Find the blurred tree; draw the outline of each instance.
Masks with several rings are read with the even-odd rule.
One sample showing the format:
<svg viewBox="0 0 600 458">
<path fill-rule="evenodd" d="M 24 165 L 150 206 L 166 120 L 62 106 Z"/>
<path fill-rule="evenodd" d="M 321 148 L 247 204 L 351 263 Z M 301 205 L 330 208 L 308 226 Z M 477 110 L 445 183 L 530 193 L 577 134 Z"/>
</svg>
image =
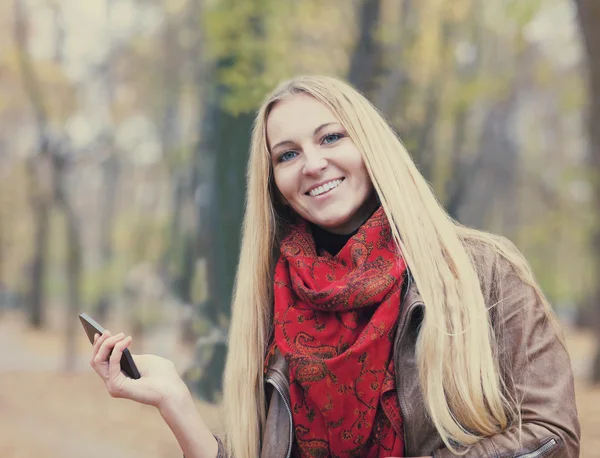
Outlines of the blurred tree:
<svg viewBox="0 0 600 458">
<path fill-rule="evenodd" d="M 358 30 L 355 47 L 351 57 L 350 67 L 347 78 L 349 83 L 369 97 L 373 96 L 374 87 L 377 83 L 382 70 L 383 49 L 377 34 L 380 22 L 381 0 L 363 0 L 356 17 L 359 19 Z"/>
<path fill-rule="evenodd" d="M 381 27 L 383 36 L 390 35 L 390 43 L 386 48 L 383 57 L 382 68 L 382 75 L 379 89 L 373 95 L 373 101 L 378 108 L 388 119 L 392 119 L 393 115 L 397 114 L 398 108 L 402 109 L 403 104 L 401 96 L 406 94 L 405 89 L 409 79 L 409 69 L 406 57 L 410 54 L 415 42 L 419 25 L 417 16 L 418 12 L 414 0 L 405 0 L 401 2 L 395 2 L 390 5 L 395 8 L 381 19 L 390 18 L 390 24 L 384 23 Z M 392 29 L 391 33 L 386 31 Z"/>
<path fill-rule="evenodd" d="M 31 158 L 28 163 L 30 195 L 30 201 L 35 229 L 33 258 L 31 259 L 28 273 L 30 279 L 27 294 L 27 307 L 29 323 L 35 328 L 41 328 L 45 325 L 44 301 L 44 281 L 46 272 L 50 224 L 49 215 L 52 203 L 50 188 L 50 181 L 52 177 L 52 160 L 47 115 L 42 92 L 28 51 L 29 26 L 27 14 L 21 1 L 14 0 L 14 35 L 23 82 L 33 108 L 37 127 L 37 155 Z"/>
<path fill-rule="evenodd" d="M 300 2 L 212 0 L 100 0 L 107 13 L 105 17 L 66 2 L 51 0 L 36 5 L 14 25 L 31 23 L 31 34 L 25 34 L 26 49 L 23 82 L 36 78 L 43 111 L 27 110 L 36 91 L 19 92 L 17 62 L 0 29 L 0 62 L 0 85 L 7 96 L 0 99 L 0 131 L 6 139 L 0 150 L 10 160 L 2 163 L 0 238 L 4 278 L 14 290 L 26 282 L 31 304 L 44 302 L 36 297 L 46 293 L 48 303 L 66 294 L 62 271 L 54 265 L 67 259 L 75 270 L 77 258 L 63 255 L 70 247 L 68 218 L 77 216 L 82 246 L 83 301 L 101 313 L 114 301 L 116 312 L 136 316 L 140 326 L 159 323 L 170 327 L 162 311 L 182 312 L 166 303 L 198 305 L 188 328 L 188 340 L 208 350 L 197 358 L 205 376 L 200 383 L 208 398 L 217 392 L 229 314 L 229 305 L 237 258 L 251 114 L 268 89 L 284 78 L 305 72 L 344 76 L 365 93 L 390 120 L 422 170 L 452 214 L 463 222 L 518 238 L 550 296 L 560 289 L 564 302 L 587 293 L 586 266 L 576 254 L 586 249 L 590 222 L 572 187 L 586 181 L 579 169 L 579 116 L 584 97 L 580 82 L 578 54 L 567 66 L 568 54 L 550 44 L 574 41 L 563 33 L 572 29 L 571 20 L 553 26 L 567 0 L 454 0 L 450 2 L 435 0 L 304 0 Z M 147 302 L 119 297 L 123 283 L 145 271 L 143 284 L 161 288 L 163 279 L 171 286 L 168 297 L 156 301 L 150 317 Z M 87 121 L 92 132 L 76 146 L 61 132 L 83 131 Z M 50 24 L 59 4 L 65 14 L 63 28 Z M 78 174 L 68 173 L 72 164 L 69 151 L 77 151 Z M 0 22 L 8 26 L 12 10 L 3 5 Z M 61 208 L 59 200 L 75 205 L 77 215 Z M 30 169 L 28 186 L 23 185 L 27 161 Z M 85 41 L 72 46 L 84 28 Z M 56 187 L 57 179 L 69 179 L 62 189 Z M 57 213 L 67 224 L 53 225 Z"/>
<path fill-rule="evenodd" d="M 466 155 L 468 147 L 468 122 L 473 108 L 472 104 L 475 92 L 472 88 L 477 82 L 482 65 L 483 47 L 482 5 L 477 2 L 469 9 L 470 12 L 462 29 L 466 31 L 466 36 L 455 38 L 448 50 L 452 57 L 454 65 L 454 71 L 449 73 L 456 75 L 456 82 L 451 85 L 452 97 L 451 105 L 452 109 L 452 129 L 450 146 L 448 151 L 449 161 L 449 167 L 453 174 L 453 179 L 447 181 L 445 188 L 445 205 L 448 212 L 453 218 L 457 219 L 459 210 L 463 204 L 467 194 L 469 179 L 481 166 L 483 151 L 479 151 L 474 155 Z"/>
<path fill-rule="evenodd" d="M 600 213 L 600 130 L 597 126 L 600 126 L 600 3 L 596 0 L 575 0 L 578 8 L 578 15 L 585 47 L 587 54 L 588 78 L 591 97 L 589 106 L 588 125 L 590 156 L 590 161 L 594 176 L 593 182 L 595 189 L 595 211 Z M 593 293 L 594 319 L 598 337 L 600 335 L 600 288 L 595 281 L 596 289 Z M 593 248 L 596 259 L 596 277 L 600 271 L 600 225 L 596 224 L 593 240 Z M 599 340 L 592 372 L 592 380 L 596 383 L 600 383 L 600 342 Z"/>
<path fill-rule="evenodd" d="M 30 323 L 35 327 L 43 327 L 43 283 L 48 251 L 47 246 L 49 235 L 49 212 L 53 204 L 63 214 L 66 228 L 65 234 L 67 251 L 66 271 L 67 283 L 67 306 L 65 312 L 65 353 L 64 366 L 66 370 L 72 370 L 75 364 L 74 355 L 77 322 L 76 318 L 80 308 L 80 281 L 82 270 L 82 252 L 78 219 L 71 202 L 66 176 L 68 169 L 71 152 L 66 139 L 52 138 L 49 116 L 44 99 L 44 93 L 28 49 L 28 21 L 25 6 L 21 0 L 15 0 L 15 37 L 25 90 L 30 100 L 36 121 L 39 150 L 30 162 L 32 175 L 31 179 L 33 212 L 36 223 L 36 235 L 32 277 L 30 288 Z M 60 24 L 60 10 L 56 6 L 53 11 L 57 27 L 55 50 L 55 59 L 60 61 L 62 57 L 63 36 Z M 40 188 L 39 183 L 45 183 Z"/>
<path fill-rule="evenodd" d="M 201 184 L 207 173 L 208 160 L 201 143 L 196 139 L 190 148 L 191 152 L 175 163 L 173 175 L 171 224 L 169 245 L 166 252 L 175 266 L 172 282 L 172 286 L 176 295 L 183 303 L 192 304 L 198 299 L 193 293 L 197 267 L 197 260 L 204 254 L 208 232 L 205 209 L 208 198 L 204 193 Z M 181 26 L 189 38 L 189 46 L 184 57 L 190 64 L 192 93 L 198 105 L 194 108 L 198 111 L 197 131 L 200 136 L 204 130 L 208 115 L 200 107 L 208 92 L 209 83 L 206 60 L 205 43 L 204 13 L 206 7 L 203 0 L 190 0 L 187 5 L 186 20 Z M 169 123 L 167 110 L 165 113 L 163 136 L 163 147 L 168 150 L 168 130 Z M 174 53 L 169 44 L 168 34 L 165 34 L 164 51 L 166 55 Z M 166 81 L 172 72 L 172 66 L 164 75 Z M 175 85 L 172 81 L 169 86 L 172 93 Z"/>
<path fill-rule="evenodd" d="M 97 320 L 101 323 L 106 323 L 111 306 L 113 291 L 113 287 L 111 283 L 110 267 L 114 256 L 113 236 L 116 213 L 116 203 L 119 187 L 119 179 L 121 171 L 121 160 L 117 152 L 114 129 L 105 127 L 99 139 L 98 144 L 105 152 L 99 165 L 102 177 L 102 189 L 99 213 L 99 263 L 100 267 L 98 276 L 99 291 L 96 297 L 93 312 Z M 115 95 L 118 85 L 116 65 L 122 50 L 117 41 L 108 32 L 104 38 L 107 48 L 106 59 L 98 65 L 97 76 L 101 83 L 101 87 L 107 106 L 114 109 Z M 105 11 L 107 23 L 110 23 L 110 16 L 115 4 L 115 0 L 107 0 Z M 114 113 L 110 114 L 114 123 Z"/>
<path fill-rule="evenodd" d="M 194 166 L 205 170 L 197 170 L 198 186 L 194 190 L 196 198 L 207 199 L 208 204 L 199 211 L 198 235 L 209 242 L 190 252 L 194 260 L 201 256 L 207 258 L 207 273 L 208 301 L 200 306 L 205 318 L 222 338 L 210 340 L 208 348 L 201 352 L 205 339 L 201 339 L 197 344 L 197 360 L 199 365 L 203 359 L 200 378 L 196 384 L 197 392 L 204 398 L 212 402 L 221 389 L 226 349 L 226 330 L 229 322 L 232 292 L 239 251 L 240 232 L 244 205 L 246 167 L 250 133 L 254 116 L 253 109 L 259 99 L 253 99 L 255 88 L 245 93 L 240 90 L 255 81 L 259 87 L 264 68 L 264 20 L 270 0 L 262 0 L 237 10 L 232 18 L 233 3 L 224 0 L 211 12 L 213 20 L 223 22 L 216 28 L 221 34 L 221 52 L 217 54 L 213 67 L 210 71 L 210 82 L 205 93 L 201 137 Z"/>
</svg>

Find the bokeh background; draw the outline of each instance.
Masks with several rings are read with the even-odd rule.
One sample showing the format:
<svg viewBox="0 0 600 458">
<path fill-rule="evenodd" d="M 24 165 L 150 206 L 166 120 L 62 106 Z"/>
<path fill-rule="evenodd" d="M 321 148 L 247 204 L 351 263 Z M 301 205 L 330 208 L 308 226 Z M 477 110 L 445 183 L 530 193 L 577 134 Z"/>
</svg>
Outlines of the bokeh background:
<svg viewBox="0 0 600 458">
<path fill-rule="evenodd" d="M 179 457 L 178 445 L 154 409 L 110 397 L 88 363 L 91 349 L 79 325 L 78 314 L 85 311 L 110 330 L 133 334 L 133 353 L 153 353 L 172 359 L 195 395 L 204 418 L 217 432 L 220 427 L 218 407 L 244 196 L 248 141 L 254 113 L 264 95 L 283 79 L 303 73 L 335 75 L 347 79 L 370 98 L 394 126 L 447 210 L 460 222 L 507 236 L 524 252 L 563 323 L 577 381 L 577 394 L 583 432 L 582 457 L 600 457 L 600 359 L 598 355 L 600 308 L 597 266 L 600 259 L 600 179 L 600 1 L 590 0 L 0 0 L 0 457 Z"/>
</svg>

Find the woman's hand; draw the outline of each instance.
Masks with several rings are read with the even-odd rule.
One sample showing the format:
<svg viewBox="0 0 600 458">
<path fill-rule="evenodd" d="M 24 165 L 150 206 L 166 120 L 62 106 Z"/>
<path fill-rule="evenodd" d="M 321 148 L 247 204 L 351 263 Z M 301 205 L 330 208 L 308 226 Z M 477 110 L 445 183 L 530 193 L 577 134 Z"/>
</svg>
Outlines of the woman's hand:
<svg viewBox="0 0 600 458">
<path fill-rule="evenodd" d="M 132 355 L 141 376 L 139 379 L 131 379 L 121 372 L 120 361 L 123 352 L 131 343 L 131 336 L 125 337 L 123 333 L 113 336 L 107 330 L 100 336 L 96 334 L 90 364 L 103 380 L 109 393 L 112 397 L 128 399 L 157 407 L 169 427 L 173 432 L 185 457 L 212 457 L 218 454 L 218 443 L 198 413 L 191 394 L 177 373 L 172 361 L 153 355 Z"/>
<path fill-rule="evenodd" d="M 132 342 L 131 336 L 126 337 L 121 333 L 113 336 L 109 331 L 105 331 L 101 336 L 95 335 L 92 357 L 90 363 L 93 368 L 103 380 L 110 396 L 117 398 L 124 398 L 159 408 L 164 404 L 178 398 L 189 396 L 189 391 L 179 376 L 172 362 L 166 359 L 153 355 L 132 355 L 140 374 L 140 379 L 131 379 L 121 372 L 120 361 L 123 352 Z"/>
</svg>

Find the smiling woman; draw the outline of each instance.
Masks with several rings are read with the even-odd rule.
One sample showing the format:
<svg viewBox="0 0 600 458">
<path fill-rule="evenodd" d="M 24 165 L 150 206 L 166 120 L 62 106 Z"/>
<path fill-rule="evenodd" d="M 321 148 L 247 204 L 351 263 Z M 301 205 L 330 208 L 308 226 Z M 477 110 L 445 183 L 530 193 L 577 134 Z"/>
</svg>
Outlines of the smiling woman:
<svg viewBox="0 0 600 458">
<path fill-rule="evenodd" d="M 414 164 L 408 152 L 376 109 L 360 94 L 344 82 L 329 77 L 299 77 L 282 84 L 266 100 L 256 115 L 248 171 L 247 203 L 235 290 L 224 384 L 223 408 L 226 431 L 224 441 L 212 436 L 193 405 L 191 396 L 171 366 L 159 357 L 133 355 L 142 377 L 138 380 L 126 379 L 116 365 L 131 339 L 103 334 L 95 343 L 92 363 L 113 395 L 156 405 L 188 458 L 393 457 L 579 457 L 579 430 L 570 362 L 556 319 L 524 258 L 507 239 L 461 226 L 449 217 Z"/>
<path fill-rule="evenodd" d="M 265 101 L 256 118 L 249 165 L 247 204 L 230 333 L 230 347 L 225 374 L 224 405 L 228 454 L 237 458 L 342 456 L 379 457 L 399 456 L 472 457 L 523 456 L 578 457 L 579 433 L 570 362 L 554 315 L 522 255 L 504 238 L 463 227 L 449 217 L 414 164 L 407 150 L 375 108 L 361 95 L 345 83 L 329 77 L 299 77 L 280 85 Z"/>
<path fill-rule="evenodd" d="M 314 98 L 305 94 L 295 94 L 275 105 L 267 120 L 267 137 L 270 147 L 275 186 L 283 201 L 292 208 L 294 212 L 309 221 L 333 233 L 346 234 L 351 233 L 371 215 L 378 204 L 374 189 L 360 152 L 332 111 Z"/>
</svg>

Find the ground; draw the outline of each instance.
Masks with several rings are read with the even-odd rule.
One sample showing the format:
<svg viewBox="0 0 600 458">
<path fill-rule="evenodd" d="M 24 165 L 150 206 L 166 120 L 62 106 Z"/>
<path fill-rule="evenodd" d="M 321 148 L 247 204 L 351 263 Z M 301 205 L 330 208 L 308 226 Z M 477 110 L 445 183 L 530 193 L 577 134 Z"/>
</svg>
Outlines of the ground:
<svg viewBox="0 0 600 458">
<path fill-rule="evenodd" d="M 104 458 L 108 457 L 131 458 L 171 458 L 180 456 L 179 446 L 155 409 L 108 396 L 102 382 L 87 364 L 90 347 L 83 336 L 78 344 L 76 370 L 71 373 L 59 373 L 62 355 L 62 335 L 52 331 L 35 332 L 27 329 L 18 315 L 6 313 L 0 317 L 0 427 L 0 458 Z M 594 343 L 593 336 L 583 333 L 567 332 L 567 342 L 572 355 L 574 371 L 577 378 L 577 401 L 582 427 L 582 458 L 600 457 L 600 387 L 591 387 L 584 382 Z M 214 430 L 219 431 L 219 409 L 215 406 L 198 401 L 197 406 L 208 425 Z"/>
</svg>

